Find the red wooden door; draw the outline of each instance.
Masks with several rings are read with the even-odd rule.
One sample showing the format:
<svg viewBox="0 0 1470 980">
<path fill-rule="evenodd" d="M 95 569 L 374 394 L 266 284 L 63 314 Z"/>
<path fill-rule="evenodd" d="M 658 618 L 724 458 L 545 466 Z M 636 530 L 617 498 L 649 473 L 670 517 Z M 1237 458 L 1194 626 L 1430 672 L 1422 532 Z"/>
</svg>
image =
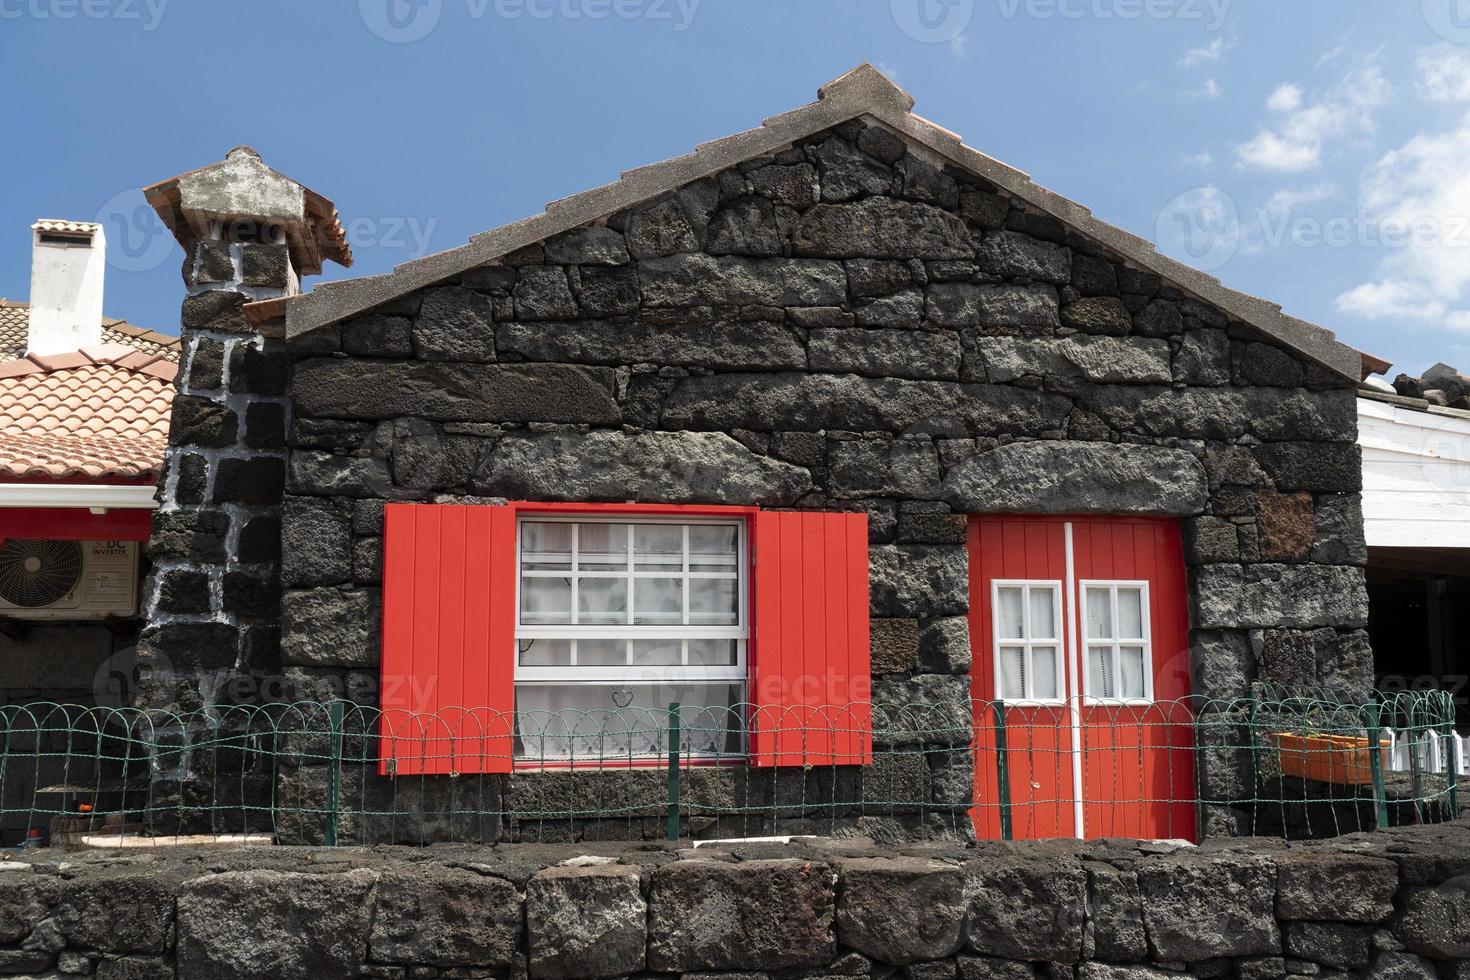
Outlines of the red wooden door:
<svg viewBox="0 0 1470 980">
<path fill-rule="evenodd" d="M 977 747 L 973 823 L 982 838 L 1003 835 L 997 750 L 997 703 L 1003 703 L 1011 833 L 1016 838 L 1065 836 L 1171 838 L 1196 838 L 1194 769 L 1190 728 L 1187 593 L 1178 526 L 1172 521 L 1150 518 L 974 517 L 969 527 L 972 676 Z"/>
</svg>

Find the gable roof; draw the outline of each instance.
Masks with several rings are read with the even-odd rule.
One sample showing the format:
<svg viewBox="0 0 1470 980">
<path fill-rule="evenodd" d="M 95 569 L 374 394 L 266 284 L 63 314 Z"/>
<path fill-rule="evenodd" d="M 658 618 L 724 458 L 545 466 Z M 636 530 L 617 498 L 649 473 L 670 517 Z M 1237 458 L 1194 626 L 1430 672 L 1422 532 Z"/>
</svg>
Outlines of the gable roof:
<svg viewBox="0 0 1470 980">
<path fill-rule="evenodd" d="M 146 353 L 157 354 L 174 363 L 179 362 L 180 348 L 179 338 L 140 327 L 120 319 L 104 317 L 102 321 L 102 340 L 104 344 L 122 344 Z M 0 361 L 23 358 L 27 352 L 29 321 L 29 303 L 0 299 Z"/>
<path fill-rule="evenodd" d="M 1364 354 L 1338 341 L 1332 331 L 1285 314 L 1277 304 L 1225 287 L 1218 279 L 1160 254 L 1151 243 L 1094 217 L 1088 209 L 1037 184 L 1025 174 L 965 145 L 959 136 L 911 112 L 915 100 L 869 64 L 863 64 L 819 89 L 817 101 L 763 121 L 760 127 L 700 145 L 692 153 L 624 172 L 618 181 L 547 204 L 545 212 L 475 236 L 465 245 L 405 263 L 391 273 L 323 284 L 286 302 L 272 299 L 249 311 L 257 321 L 279 317 L 284 306 L 286 337 L 291 338 L 341 320 L 503 256 L 525 246 L 606 217 L 622 209 L 669 192 L 747 160 L 779 151 L 795 142 L 857 117 L 869 118 L 982 178 L 1024 203 L 1050 214 L 1079 234 L 1093 240 L 1144 270 L 1149 270 L 1328 369 L 1356 381 L 1364 374 Z"/>
<path fill-rule="evenodd" d="M 162 354 L 145 352 L 123 344 L 109 343 L 62 354 L 22 358 L 0 364 L 0 478 L 156 478 L 163 466 L 178 367 Z"/>
</svg>

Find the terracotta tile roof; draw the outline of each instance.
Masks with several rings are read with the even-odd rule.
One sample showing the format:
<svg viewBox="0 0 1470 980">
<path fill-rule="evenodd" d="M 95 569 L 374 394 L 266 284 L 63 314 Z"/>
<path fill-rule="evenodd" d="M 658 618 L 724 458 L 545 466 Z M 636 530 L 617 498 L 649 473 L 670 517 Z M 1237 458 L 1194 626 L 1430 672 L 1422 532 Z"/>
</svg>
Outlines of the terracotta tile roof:
<svg viewBox="0 0 1470 980">
<path fill-rule="evenodd" d="M 143 352 L 124 344 L 110 343 L 62 354 L 0 362 L 0 477 L 98 478 L 102 477 L 155 478 L 161 470 L 167 439 L 177 366 L 160 354 Z"/>
<path fill-rule="evenodd" d="M 103 317 L 103 343 L 120 343 L 151 354 L 161 354 L 169 361 L 178 363 L 180 351 L 179 338 L 140 327 L 119 319 Z M 26 352 L 29 312 L 29 304 L 0 298 L 0 359 L 22 358 Z"/>
<path fill-rule="evenodd" d="M 40 219 L 31 226 L 33 230 L 52 232 L 67 232 L 76 233 L 85 232 L 92 233 L 100 230 L 102 226 L 96 223 L 54 219 Z"/>
</svg>

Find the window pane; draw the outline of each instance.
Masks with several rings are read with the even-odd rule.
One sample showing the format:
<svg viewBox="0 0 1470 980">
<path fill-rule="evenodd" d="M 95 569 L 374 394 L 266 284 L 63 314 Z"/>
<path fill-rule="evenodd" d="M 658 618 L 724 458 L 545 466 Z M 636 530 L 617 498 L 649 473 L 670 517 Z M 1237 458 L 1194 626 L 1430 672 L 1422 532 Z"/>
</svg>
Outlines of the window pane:
<svg viewBox="0 0 1470 980">
<path fill-rule="evenodd" d="M 516 756 L 550 759 L 644 756 L 662 756 L 667 752 L 668 704 L 677 700 L 681 706 L 681 750 L 692 755 L 734 755 L 743 751 L 743 723 L 739 712 L 730 709 L 741 701 L 742 689 L 739 684 L 704 684 L 556 685 L 528 684 L 516 685 Z"/>
<path fill-rule="evenodd" d="M 1087 654 L 1089 693 L 1094 698 L 1111 698 L 1116 696 L 1110 662 L 1110 647 L 1090 647 Z"/>
<path fill-rule="evenodd" d="M 627 578 L 599 578 L 579 577 L 578 582 L 578 624 L 622 624 L 627 622 Z"/>
<path fill-rule="evenodd" d="M 536 522 L 527 522 L 522 525 L 522 569 L 530 570 L 571 571 L 572 534 L 573 525 L 568 523 Z"/>
<path fill-rule="evenodd" d="M 1114 636 L 1112 629 L 1112 620 L 1109 589 L 1103 588 L 1087 588 L 1086 593 L 1086 636 L 1090 638 L 1110 638 Z"/>
<path fill-rule="evenodd" d="M 662 666 L 679 665 L 682 661 L 682 641 L 675 639 L 664 640 L 637 640 L 632 643 L 634 665 L 651 666 Z"/>
<path fill-rule="evenodd" d="M 627 664 L 627 641 L 612 639 L 584 639 L 576 641 L 577 659 L 578 666 L 620 666 Z"/>
<path fill-rule="evenodd" d="M 571 642 L 567 640 L 545 639 L 523 640 L 518 641 L 519 663 L 526 666 L 565 666 L 571 664 Z"/>
<path fill-rule="evenodd" d="M 689 640 L 689 665 L 727 666 L 736 664 L 738 660 L 737 641 L 722 639 Z"/>
<path fill-rule="evenodd" d="M 1118 686 L 1121 697 L 1140 699 L 1145 697 L 1146 688 L 1144 674 L 1145 666 L 1144 648 L 1140 646 L 1124 646 L 1120 648 L 1118 670 L 1119 675 Z"/>
<path fill-rule="evenodd" d="M 578 525 L 578 559 L 580 568 L 605 569 L 610 565 L 626 567 L 628 542 L 628 524 L 587 523 Z"/>
<path fill-rule="evenodd" d="M 999 637 L 1007 639 L 1024 639 L 1022 599 L 1022 590 L 1018 587 L 1002 587 L 997 590 L 997 607 L 994 611 Z"/>
<path fill-rule="evenodd" d="M 1032 651 L 1031 663 L 1033 683 L 1032 698 L 1057 698 L 1061 696 L 1056 664 L 1056 649 L 1051 647 L 1034 647 Z"/>
<path fill-rule="evenodd" d="M 1055 618 L 1055 591 L 1048 587 L 1030 587 L 1029 592 L 1031 639 L 1056 639 Z"/>
<path fill-rule="evenodd" d="M 529 624 L 571 624 L 571 579 L 558 577 L 523 577 L 521 581 L 521 622 Z"/>
<path fill-rule="evenodd" d="M 690 579 L 690 623 L 700 625 L 736 625 L 738 621 L 738 602 L 737 579 Z"/>
<path fill-rule="evenodd" d="M 683 598 L 682 594 L 683 580 L 675 578 L 639 578 L 634 580 L 634 623 L 644 625 L 673 625 L 683 622 Z"/>
<path fill-rule="evenodd" d="M 634 555 L 635 569 L 643 571 L 683 571 L 683 529 L 682 525 L 654 524 L 634 526 Z"/>
<path fill-rule="evenodd" d="M 1025 697 L 1024 676 L 1024 649 L 1020 647 L 1001 647 L 1000 652 L 1000 670 L 1001 674 L 999 688 L 1003 699 L 1019 699 Z"/>
<path fill-rule="evenodd" d="M 1143 638 L 1143 613 L 1142 590 L 1135 587 L 1121 587 L 1117 590 L 1118 612 L 1118 634 L 1119 638 L 1139 639 Z"/>
<path fill-rule="evenodd" d="M 717 571 L 735 572 L 737 567 L 738 527 L 731 525 L 689 525 L 690 571 Z"/>
</svg>

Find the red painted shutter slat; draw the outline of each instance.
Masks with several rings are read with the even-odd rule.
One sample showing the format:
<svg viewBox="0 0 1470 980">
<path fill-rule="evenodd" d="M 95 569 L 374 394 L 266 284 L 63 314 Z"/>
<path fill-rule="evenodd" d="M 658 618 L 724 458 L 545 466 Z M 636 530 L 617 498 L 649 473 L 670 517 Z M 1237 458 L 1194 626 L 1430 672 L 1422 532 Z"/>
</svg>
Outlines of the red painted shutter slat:
<svg viewBox="0 0 1470 980">
<path fill-rule="evenodd" d="M 448 505 L 390 504 L 385 509 L 383 628 L 381 666 L 381 772 L 395 775 L 511 772 L 514 693 L 515 516 L 511 507 Z"/>
<path fill-rule="evenodd" d="M 754 702 L 751 737 L 751 762 L 763 766 L 862 764 L 872 761 L 870 693 L 867 514 L 765 511 L 753 518 Z"/>
</svg>

